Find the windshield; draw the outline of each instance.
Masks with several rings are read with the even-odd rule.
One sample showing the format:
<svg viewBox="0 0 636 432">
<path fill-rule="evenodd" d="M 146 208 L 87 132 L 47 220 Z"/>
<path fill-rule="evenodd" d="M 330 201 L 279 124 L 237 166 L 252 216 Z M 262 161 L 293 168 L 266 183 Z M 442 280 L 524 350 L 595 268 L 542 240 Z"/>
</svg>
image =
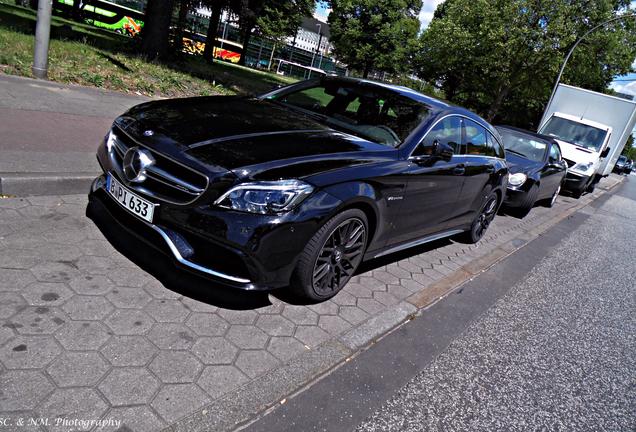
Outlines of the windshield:
<svg viewBox="0 0 636 432">
<path fill-rule="evenodd" d="M 604 130 L 559 117 L 553 116 L 548 122 L 541 132 L 546 135 L 552 136 L 558 139 L 598 152 L 601 148 L 605 140 L 606 134 Z"/>
<path fill-rule="evenodd" d="M 503 140 L 504 148 L 508 152 L 513 153 L 533 161 L 537 161 L 538 162 L 543 160 L 548 147 L 548 143 L 542 140 L 517 132 L 504 129 L 498 129 Z"/>
<path fill-rule="evenodd" d="M 430 113 L 430 107 L 422 103 L 401 95 L 388 89 L 372 85 L 359 85 L 334 81 L 327 81 L 308 88 L 292 89 L 268 96 L 268 98 L 290 107 L 299 109 L 331 127 L 374 142 L 394 147 L 402 143 L 406 138 Z"/>
</svg>

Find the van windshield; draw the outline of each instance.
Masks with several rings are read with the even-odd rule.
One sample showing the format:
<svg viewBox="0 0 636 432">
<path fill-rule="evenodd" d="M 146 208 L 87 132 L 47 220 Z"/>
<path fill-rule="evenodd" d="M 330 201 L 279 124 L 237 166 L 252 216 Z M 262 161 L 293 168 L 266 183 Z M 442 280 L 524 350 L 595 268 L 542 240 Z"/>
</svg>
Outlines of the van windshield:
<svg viewBox="0 0 636 432">
<path fill-rule="evenodd" d="M 553 116 L 545 126 L 541 132 L 542 134 L 551 136 L 557 139 L 598 152 L 601 148 L 605 140 L 607 132 L 601 129 L 597 128 L 560 117 Z"/>
</svg>

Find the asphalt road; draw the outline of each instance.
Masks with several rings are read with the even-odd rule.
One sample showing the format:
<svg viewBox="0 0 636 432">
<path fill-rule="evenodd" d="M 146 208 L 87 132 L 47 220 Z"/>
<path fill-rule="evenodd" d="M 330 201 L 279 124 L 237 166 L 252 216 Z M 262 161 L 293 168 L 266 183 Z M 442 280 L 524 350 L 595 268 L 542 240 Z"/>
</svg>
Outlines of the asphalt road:
<svg viewBox="0 0 636 432">
<path fill-rule="evenodd" d="M 598 209 L 590 209 L 590 218 L 567 237 L 542 260 L 537 267 L 460 336 L 429 366 L 415 377 L 369 418 L 358 425 L 357 432 L 378 431 L 469 430 L 474 431 L 513 430 L 632 431 L 636 429 L 636 314 L 634 244 L 636 237 L 636 181 L 630 178 L 621 189 Z"/>
<path fill-rule="evenodd" d="M 251 431 L 418 431 L 512 431 L 516 430 L 575 431 L 634 431 L 636 427 L 636 305 L 633 258 L 636 233 L 636 181 L 630 177 L 618 190 L 580 211 L 487 272 L 467 284 L 329 375 L 245 429 Z"/>
</svg>

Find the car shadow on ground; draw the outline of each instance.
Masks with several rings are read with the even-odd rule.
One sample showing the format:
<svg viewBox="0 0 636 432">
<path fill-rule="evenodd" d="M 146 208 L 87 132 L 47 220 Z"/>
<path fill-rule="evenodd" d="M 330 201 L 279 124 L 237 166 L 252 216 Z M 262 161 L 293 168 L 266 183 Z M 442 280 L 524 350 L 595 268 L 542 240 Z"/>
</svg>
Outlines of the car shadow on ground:
<svg viewBox="0 0 636 432">
<path fill-rule="evenodd" d="M 268 292 L 258 291 L 248 291 L 224 286 L 177 267 L 172 258 L 149 246 L 139 247 L 141 241 L 135 237 L 131 238 L 123 234 L 98 217 L 93 217 L 92 220 L 107 240 L 116 250 L 143 270 L 158 280 L 166 289 L 204 303 L 227 309 L 242 310 L 255 309 L 272 305 L 268 297 Z"/>
</svg>

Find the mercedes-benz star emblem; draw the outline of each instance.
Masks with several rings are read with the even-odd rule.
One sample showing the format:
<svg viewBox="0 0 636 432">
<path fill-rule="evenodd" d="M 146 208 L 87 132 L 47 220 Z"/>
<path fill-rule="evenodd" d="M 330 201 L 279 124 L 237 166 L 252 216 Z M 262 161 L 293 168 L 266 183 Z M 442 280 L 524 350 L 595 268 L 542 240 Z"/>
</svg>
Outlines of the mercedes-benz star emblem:
<svg viewBox="0 0 636 432">
<path fill-rule="evenodd" d="M 125 177 L 131 182 L 138 183 L 142 182 L 147 178 L 146 170 L 149 166 L 153 165 L 155 161 L 149 151 L 136 147 L 131 148 L 125 153 L 123 161 L 123 169 Z"/>
<path fill-rule="evenodd" d="M 150 136 L 154 135 L 154 131 L 152 130 L 147 130 L 143 132 L 144 136 Z"/>
</svg>

